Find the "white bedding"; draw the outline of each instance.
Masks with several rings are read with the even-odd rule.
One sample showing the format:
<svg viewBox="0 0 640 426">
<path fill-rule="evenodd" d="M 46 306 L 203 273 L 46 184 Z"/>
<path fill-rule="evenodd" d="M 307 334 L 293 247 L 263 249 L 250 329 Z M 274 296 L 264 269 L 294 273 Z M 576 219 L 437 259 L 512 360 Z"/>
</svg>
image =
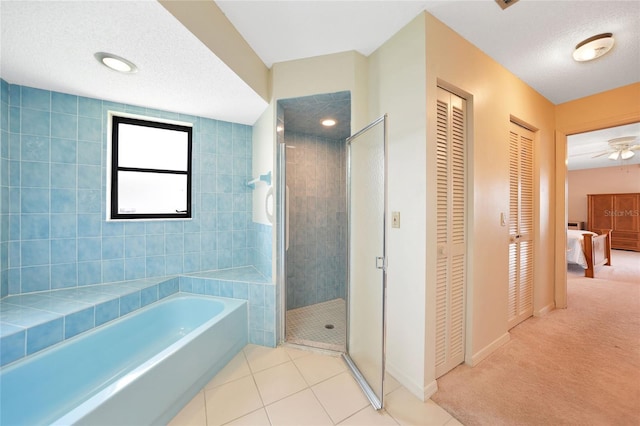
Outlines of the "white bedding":
<svg viewBox="0 0 640 426">
<path fill-rule="evenodd" d="M 592 234 L 593 236 L 597 236 L 597 234 L 589 231 L 579 230 L 567 230 L 567 262 L 580 265 L 582 268 L 586 269 L 587 267 L 586 258 L 584 252 L 583 238 L 583 234 Z"/>
</svg>

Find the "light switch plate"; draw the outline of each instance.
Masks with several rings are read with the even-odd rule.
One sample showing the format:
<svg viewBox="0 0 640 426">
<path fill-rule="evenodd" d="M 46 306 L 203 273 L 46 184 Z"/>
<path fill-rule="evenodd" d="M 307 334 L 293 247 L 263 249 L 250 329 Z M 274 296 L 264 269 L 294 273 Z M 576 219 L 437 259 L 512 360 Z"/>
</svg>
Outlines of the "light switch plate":
<svg viewBox="0 0 640 426">
<path fill-rule="evenodd" d="M 400 212 L 392 212 L 392 228 L 400 228 Z"/>
</svg>

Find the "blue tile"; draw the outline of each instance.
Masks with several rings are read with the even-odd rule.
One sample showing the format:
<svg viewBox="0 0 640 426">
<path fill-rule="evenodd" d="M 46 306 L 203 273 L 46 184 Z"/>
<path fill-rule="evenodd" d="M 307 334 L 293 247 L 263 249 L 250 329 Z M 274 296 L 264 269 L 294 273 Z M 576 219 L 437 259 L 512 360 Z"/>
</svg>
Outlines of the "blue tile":
<svg viewBox="0 0 640 426">
<path fill-rule="evenodd" d="M 227 297 L 232 298 L 233 296 L 233 282 L 229 281 L 219 281 L 220 285 L 220 296 L 223 297 Z"/>
<path fill-rule="evenodd" d="M 103 282 L 107 283 L 112 282 L 124 281 L 125 277 L 124 270 L 124 259 L 115 259 L 113 260 L 106 260 L 102 262 L 102 266 Z"/>
<path fill-rule="evenodd" d="M 25 346 L 26 332 L 22 330 L 15 333 L 4 336 L 0 339 L 0 367 L 19 359 L 25 356 L 26 344 Z"/>
<path fill-rule="evenodd" d="M 235 250 L 245 248 L 247 247 L 247 243 L 246 232 L 247 231 L 241 230 L 237 231 L 232 231 L 232 248 Z"/>
<path fill-rule="evenodd" d="M 72 164 L 76 164 L 77 150 L 77 142 L 74 140 L 70 140 L 54 138 L 51 138 L 51 149 L 50 157 L 52 162 Z"/>
<path fill-rule="evenodd" d="M 21 91 L 21 106 L 24 108 L 30 108 L 42 110 L 49 111 L 51 107 L 51 92 L 46 90 L 29 87 L 22 86 Z"/>
<path fill-rule="evenodd" d="M 50 195 L 51 197 L 51 207 L 50 209 L 51 213 L 76 213 L 76 191 L 73 189 L 51 189 Z"/>
<path fill-rule="evenodd" d="M 233 298 L 248 300 L 249 298 L 249 292 L 248 283 L 240 282 L 235 282 L 233 286 Z"/>
<path fill-rule="evenodd" d="M 231 155 L 233 154 L 233 148 L 231 136 L 231 123 L 219 122 L 218 125 L 218 134 L 216 151 L 218 154 Z"/>
<path fill-rule="evenodd" d="M 94 307 L 92 307 L 65 316 L 64 337 L 66 339 L 93 328 L 95 324 Z"/>
<path fill-rule="evenodd" d="M 165 266 L 165 275 L 173 275 L 183 273 L 183 266 L 184 258 L 181 254 L 179 255 L 167 255 L 165 258 L 166 263 Z"/>
<path fill-rule="evenodd" d="M 20 230 L 22 239 L 44 239 L 49 238 L 49 214 L 23 214 L 20 218 Z"/>
<path fill-rule="evenodd" d="M 97 143 L 85 141 L 78 142 L 78 164 L 91 165 L 95 165 L 100 166 L 102 162 L 101 156 L 102 152 L 102 147 L 100 143 Z"/>
<path fill-rule="evenodd" d="M 124 257 L 124 237 L 102 237 L 102 259 L 119 259 Z"/>
<path fill-rule="evenodd" d="M 34 162 L 22 161 L 20 169 L 20 178 L 22 187 L 34 187 L 49 188 L 49 174 L 50 172 L 49 163 L 41 162 Z"/>
<path fill-rule="evenodd" d="M 45 265 L 50 263 L 49 256 L 49 240 L 27 240 L 21 242 L 21 266 L 30 266 Z"/>
<path fill-rule="evenodd" d="M 263 307 L 254 305 L 249 305 L 249 328 L 256 330 L 264 330 L 263 326 L 264 324 L 264 315 L 265 311 Z"/>
<path fill-rule="evenodd" d="M 202 195 L 201 206 L 201 211 L 212 212 L 216 211 L 218 207 L 217 206 L 216 198 L 217 198 L 216 194 L 210 193 L 203 193 Z"/>
<path fill-rule="evenodd" d="M 50 269 L 49 265 L 44 266 L 22 267 L 21 270 L 21 288 L 23 293 L 26 292 L 45 291 L 50 289 Z"/>
<path fill-rule="evenodd" d="M 125 235 L 129 236 L 130 235 L 145 235 L 146 231 L 145 223 L 143 222 L 135 223 L 137 222 L 126 222 L 125 225 Z"/>
<path fill-rule="evenodd" d="M 99 260 L 102 258 L 101 238 L 78 238 L 77 243 L 78 261 L 82 261 Z"/>
<path fill-rule="evenodd" d="M 216 194 L 217 200 L 217 212 L 233 212 L 233 200 L 234 194 Z"/>
<path fill-rule="evenodd" d="M 78 237 L 94 237 L 102 235 L 102 216 L 99 214 L 77 214 L 78 224 Z"/>
<path fill-rule="evenodd" d="M 135 293 L 125 295 L 120 297 L 120 316 L 125 315 L 131 312 L 140 308 L 141 304 L 140 291 L 133 292 Z"/>
<path fill-rule="evenodd" d="M 59 342 L 63 340 L 63 318 L 60 318 L 53 320 L 37 326 L 29 328 L 27 332 L 27 355 L 31 354 Z"/>
<path fill-rule="evenodd" d="M 42 188 L 22 188 L 21 193 L 21 213 L 49 213 L 49 190 Z"/>
<path fill-rule="evenodd" d="M 73 139 L 77 138 L 77 129 L 78 119 L 76 115 L 65 114 L 61 113 L 51 113 L 51 137 L 69 139 Z"/>
<path fill-rule="evenodd" d="M 184 253 L 195 253 L 200 251 L 201 242 L 200 237 L 200 233 L 184 233 Z"/>
<path fill-rule="evenodd" d="M 165 234 L 165 252 L 167 255 L 172 254 L 182 254 L 184 251 L 184 240 L 182 234 Z"/>
<path fill-rule="evenodd" d="M 78 191 L 78 213 L 101 213 L 101 190 L 89 190 L 83 189 Z"/>
<path fill-rule="evenodd" d="M 149 256 L 164 255 L 165 251 L 164 244 L 165 240 L 163 235 L 146 235 L 146 255 Z"/>
<path fill-rule="evenodd" d="M 264 332 L 261 330 L 250 329 L 249 332 L 249 343 L 257 345 L 263 346 L 265 345 L 265 341 Z"/>
<path fill-rule="evenodd" d="M 98 284 L 102 282 L 101 261 L 90 261 L 88 262 L 78 262 L 77 266 L 78 268 L 78 286 L 82 286 L 94 284 Z"/>
<path fill-rule="evenodd" d="M 201 257 L 200 253 L 191 253 L 184 256 L 183 268 L 183 272 L 186 273 L 196 272 L 201 270 Z"/>
<path fill-rule="evenodd" d="M 201 225 L 201 231 L 209 231 L 216 230 L 217 226 L 217 213 L 203 212 L 199 214 L 199 218 Z"/>
<path fill-rule="evenodd" d="M 223 269 L 231 268 L 232 266 L 232 253 L 230 249 L 221 249 L 223 250 L 218 250 L 218 268 Z"/>
<path fill-rule="evenodd" d="M 146 277 L 146 259 L 143 257 L 139 257 L 137 258 L 129 258 L 125 259 L 125 280 L 130 280 L 142 278 Z"/>
<path fill-rule="evenodd" d="M 21 159 L 21 141 L 22 135 L 19 133 L 9 133 L 9 154 L 8 159 L 20 161 Z"/>
<path fill-rule="evenodd" d="M 137 257 L 145 256 L 145 248 L 146 244 L 145 241 L 145 237 L 141 235 L 134 235 L 125 237 L 125 251 L 124 253 L 126 258 Z"/>
<path fill-rule="evenodd" d="M 237 212 L 242 211 L 247 211 L 252 210 L 249 208 L 250 204 L 247 200 L 246 194 L 233 194 L 233 211 Z"/>
<path fill-rule="evenodd" d="M 248 253 L 249 253 L 247 249 L 234 249 L 232 253 L 232 266 L 234 267 L 245 266 L 249 264 L 249 258 Z"/>
<path fill-rule="evenodd" d="M 201 251 L 201 270 L 205 271 L 210 270 L 214 270 L 218 269 L 218 256 L 217 251 Z"/>
<path fill-rule="evenodd" d="M 9 180 L 10 186 L 16 187 L 18 188 L 11 188 L 11 190 L 19 191 L 19 187 L 21 186 L 21 165 L 19 161 L 9 161 Z"/>
<path fill-rule="evenodd" d="M 78 118 L 78 140 L 82 141 L 99 142 L 101 141 L 102 129 L 102 121 L 98 118 L 81 117 Z"/>
<path fill-rule="evenodd" d="M 77 114 L 78 102 L 77 96 L 56 92 L 51 92 L 51 108 L 52 112 L 56 112 L 70 114 Z"/>
<path fill-rule="evenodd" d="M 165 256 L 149 256 L 147 253 L 146 262 L 146 276 L 150 277 L 165 276 Z"/>
<path fill-rule="evenodd" d="M 101 118 L 102 112 L 102 101 L 97 99 L 82 97 L 78 97 L 78 115 L 81 116 L 86 117 Z"/>
<path fill-rule="evenodd" d="M 178 292 L 179 288 L 179 280 L 176 278 L 163 282 L 159 284 L 159 299 L 161 299 Z"/>
<path fill-rule="evenodd" d="M 212 251 L 216 250 L 218 246 L 217 242 L 218 232 L 199 232 L 201 245 L 200 248 L 203 251 Z"/>
<path fill-rule="evenodd" d="M 185 276 L 183 275 L 179 277 L 179 291 L 181 292 L 185 292 L 192 293 L 194 279 L 191 277 Z"/>
<path fill-rule="evenodd" d="M 20 112 L 21 116 L 21 133 L 29 135 L 50 136 L 50 112 L 26 108 L 22 108 Z"/>
<path fill-rule="evenodd" d="M 216 175 L 226 175 L 233 176 L 233 157 L 230 155 L 223 155 L 217 154 L 216 171 Z"/>
<path fill-rule="evenodd" d="M 260 284 L 249 284 L 249 305 L 263 306 L 264 308 L 265 302 L 264 285 Z"/>
<path fill-rule="evenodd" d="M 154 234 L 164 234 L 164 222 L 160 221 L 151 221 L 153 222 L 148 222 L 145 224 L 146 230 L 145 228 L 145 232 L 147 235 Z"/>
<path fill-rule="evenodd" d="M 65 188 L 76 189 L 77 185 L 77 167 L 75 164 L 57 163 L 51 163 L 51 188 Z"/>
<path fill-rule="evenodd" d="M 74 261 L 74 263 L 58 264 L 51 264 L 51 289 L 57 289 L 73 287 L 77 287 L 77 265 Z"/>
<path fill-rule="evenodd" d="M 101 166 L 85 165 L 78 165 L 78 188 L 83 189 L 97 189 L 101 188 L 102 177 Z"/>
<path fill-rule="evenodd" d="M 216 176 L 216 191 L 220 193 L 232 193 L 233 185 L 233 176 L 229 174 L 230 175 L 226 175 L 220 174 Z"/>
<path fill-rule="evenodd" d="M 217 231 L 231 231 L 233 226 L 233 222 L 234 218 L 232 213 L 224 212 L 217 214 Z"/>
<path fill-rule="evenodd" d="M 141 307 L 157 301 L 158 299 L 159 285 L 155 285 L 141 290 L 140 293 L 141 303 Z"/>
<path fill-rule="evenodd" d="M 50 142 L 49 137 L 43 136 L 22 135 L 20 146 L 21 161 L 33 161 L 48 162 L 50 153 Z"/>
<path fill-rule="evenodd" d="M 75 238 L 77 235 L 77 216 L 74 214 L 53 214 L 50 216 L 51 222 L 51 238 Z"/>
<path fill-rule="evenodd" d="M 20 134 L 21 132 L 21 110 L 19 107 L 15 107 L 11 106 L 9 109 L 9 120 L 10 126 L 9 130 L 11 133 Z"/>
<path fill-rule="evenodd" d="M 124 224 L 121 222 L 104 222 L 102 226 L 102 236 L 113 237 L 120 236 L 124 236 Z"/>
<path fill-rule="evenodd" d="M 194 279 L 192 285 L 192 292 L 196 294 L 206 294 L 207 290 L 207 287 L 210 282 L 210 280 L 200 279 Z"/>
<path fill-rule="evenodd" d="M 12 241 L 8 243 L 8 263 L 9 267 L 14 268 L 21 266 L 21 241 Z"/>
<path fill-rule="evenodd" d="M 95 323 L 96 327 L 114 319 L 118 318 L 120 310 L 119 305 L 120 299 L 115 299 L 96 305 L 95 310 Z"/>
</svg>

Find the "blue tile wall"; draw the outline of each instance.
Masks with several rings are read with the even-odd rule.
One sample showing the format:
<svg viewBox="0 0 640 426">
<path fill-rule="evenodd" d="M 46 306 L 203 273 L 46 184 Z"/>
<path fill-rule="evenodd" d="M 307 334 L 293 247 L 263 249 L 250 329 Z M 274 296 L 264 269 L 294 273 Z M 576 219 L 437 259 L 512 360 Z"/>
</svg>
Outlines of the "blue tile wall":
<svg viewBox="0 0 640 426">
<path fill-rule="evenodd" d="M 285 131 L 284 137 L 285 143 L 297 147 L 288 151 L 286 159 L 286 180 L 290 190 L 289 215 L 290 244 L 286 261 L 286 309 L 293 309 L 338 298 L 346 298 L 346 181 L 345 170 L 346 154 L 344 141 L 335 140 Z"/>
<path fill-rule="evenodd" d="M 30 292 L 251 265 L 256 261 L 256 268 L 270 277 L 270 232 L 251 222 L 252 201 L 250 189 L 245 185 L 251 174 L 251 126 L 121 104 L 11 84 L 0 79 L 2 91 L 0 113 L 0 194 L 1 198 L 0 255 L 0 297 Z M 106 222 L 106 183 L 107 113 L 111 110 L 193 123 L 193 220 L 187 221 Z"/>
</svg>

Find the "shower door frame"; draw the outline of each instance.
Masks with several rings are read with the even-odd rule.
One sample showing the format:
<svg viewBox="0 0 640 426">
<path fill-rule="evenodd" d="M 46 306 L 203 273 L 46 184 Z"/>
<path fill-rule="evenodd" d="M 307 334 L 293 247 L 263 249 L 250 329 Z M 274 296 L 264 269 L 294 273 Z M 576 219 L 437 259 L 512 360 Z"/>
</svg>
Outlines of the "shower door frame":
<svg viewBox="0 0 640 426">
<path fill-rule="evenodd" d="M 388 165 L 387 161 L 388 153 L 388 115 L 384 114 L 346 140 L 347 152 L 347 278 L 347 321 L 346 352 L 342 356 L 354 377 L 374 408 L 378 410 L 383 409 L 384 399 L 384 384 L 386 357 L 386 301 L 387 279 L 387 255 L 388 251 L 387 242 L 388 179 Z M 376 257 L 376 268 L 382 271 L 381 294 L 382 305 L 381 310 L 381 341 L 380 390 L 380 396 L 376 393 L 351 357 L 349 348 L 350 342 L 351 324 L 350 317 L 351 261 L 350 257 L 351 245 L 350 231 L 351 227 L 351 151 L 350 147 L 353 140 L 380 124 L 381 122 L 383 126 L 383 198 L 382 225 L 382 257 Z"/>
</svg>

